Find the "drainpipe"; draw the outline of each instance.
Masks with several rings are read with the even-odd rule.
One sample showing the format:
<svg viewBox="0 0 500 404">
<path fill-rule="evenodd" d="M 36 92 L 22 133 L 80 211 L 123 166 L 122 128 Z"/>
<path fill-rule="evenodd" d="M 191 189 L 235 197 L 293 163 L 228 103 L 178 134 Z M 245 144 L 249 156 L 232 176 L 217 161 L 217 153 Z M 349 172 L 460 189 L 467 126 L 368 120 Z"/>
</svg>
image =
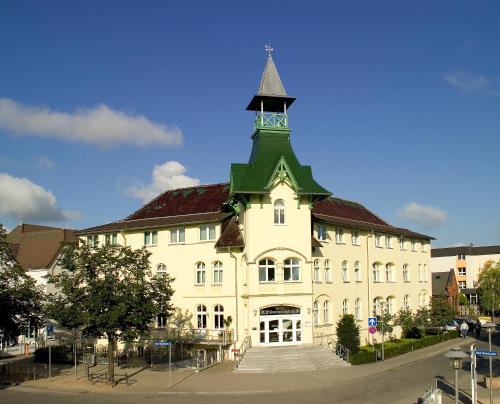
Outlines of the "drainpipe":
<svg viewBox="0 0 500 404">
<path fill-rule="evenodd" d="M 237 262 L 237 258 L 231 251 L 230 247 L 228 247 L 228 252 L 230 256 L 230 257 L 234 259 L 234 267 L 235 289 L 235 331 L 236 337 L 234 342 L 234 346 L 236 349 L 236 342 L 238 341 L 239 337 L 239 331 L 238 327 L 239 321 L 238 297 L 238 282 L 237 269 L 238 267 Z"/>
<path fill-rule="evenodd" d="M 374 232 L 371 229 L 371 233 L 368 233 L 366 241 L 366 247 L 367 269 L 367 293 L 368 303 L 367 301 L 368 307 L 368 317 L 372 316 L 371 315 L 371 298 L 370 279 L 371 279 L 370 275 L 370 271 L 371 265 L 370 267 L 369 248 L 370 240 L 372 237 Z M 369 338 L 371 338 L 373 343 L 373 335 L 369 334 Z"/>
</svg>

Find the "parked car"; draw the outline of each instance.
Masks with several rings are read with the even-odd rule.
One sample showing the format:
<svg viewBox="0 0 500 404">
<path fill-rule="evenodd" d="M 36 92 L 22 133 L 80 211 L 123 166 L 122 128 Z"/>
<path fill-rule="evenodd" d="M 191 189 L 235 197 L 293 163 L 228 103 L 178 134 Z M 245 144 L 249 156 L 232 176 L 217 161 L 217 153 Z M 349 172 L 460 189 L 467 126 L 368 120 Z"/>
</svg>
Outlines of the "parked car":
<svg viewBox="0 0 500 404">
<path fill-rule="evenodd" d="M 448 331 L 457 331 L 460 325 L 457 321 L 453 320 L 452 321 L 446 322 L 444 325 L 445 330 Z"/>
<path fill-rule="evenodd" d="M 465 321 L 469 328 L 469 331 L 473 331 L 475 328 L 475 326 L 476 320 L 473 319 L 469 317 L 459 317 L 454 319 L 454 321 L 458 323 L 459 325 L 463 324 L 461 323 Z"/>
</svg>

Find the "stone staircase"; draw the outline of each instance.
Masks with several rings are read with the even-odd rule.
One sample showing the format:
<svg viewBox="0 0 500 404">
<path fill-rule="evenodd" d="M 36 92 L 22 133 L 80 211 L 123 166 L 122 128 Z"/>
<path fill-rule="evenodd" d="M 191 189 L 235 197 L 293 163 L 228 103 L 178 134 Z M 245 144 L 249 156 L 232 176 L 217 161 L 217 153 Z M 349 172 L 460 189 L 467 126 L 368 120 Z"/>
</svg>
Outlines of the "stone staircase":
<svg viewBox="0 0 500 404">
<path fill-rule="evenodd" d="M 311 371 L 325 369 L 346 367 L 351 366 L 334 354 L 330 349 L 323 346 L 315 345 L 294 345 L 296 346 L 276 347 L 254 347 L 247 350 L 237 370 L 238 373 L 271 373 L 282 372 Z"/>
</svg>

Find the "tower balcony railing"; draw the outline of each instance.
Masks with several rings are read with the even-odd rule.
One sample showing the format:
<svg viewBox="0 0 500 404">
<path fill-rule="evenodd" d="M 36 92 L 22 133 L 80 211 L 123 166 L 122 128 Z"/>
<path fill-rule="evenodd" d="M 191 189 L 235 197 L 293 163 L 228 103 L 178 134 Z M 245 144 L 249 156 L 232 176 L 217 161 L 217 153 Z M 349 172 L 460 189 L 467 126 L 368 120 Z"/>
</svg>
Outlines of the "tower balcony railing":
<svg viewBox="0 0 500 404">
<path fill-rule="evenodd" d="M 258 113 L 255 120 L 254 125 L 254 129 L 257 129 L 265 127 L 271 127 L 288 128 L 288 118 L 286 113 L 262 112 L 264 113 Z"/>
</svg>

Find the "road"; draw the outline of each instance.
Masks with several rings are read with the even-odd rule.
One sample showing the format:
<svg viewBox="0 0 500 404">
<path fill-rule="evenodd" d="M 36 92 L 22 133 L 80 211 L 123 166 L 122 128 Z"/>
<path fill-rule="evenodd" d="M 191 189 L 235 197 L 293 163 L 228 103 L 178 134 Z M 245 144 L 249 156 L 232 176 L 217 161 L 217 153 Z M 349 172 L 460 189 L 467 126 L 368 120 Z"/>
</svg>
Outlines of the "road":
<svg viewBox="0 0 500 404">
<path fill-rule="evenodd" d="M 355 379 L 329 384 L 326 380 L 325 387 L 320 389 L 289 392 L 278 392 L 257 390 L 236 393 L 203 393 L 203 385 L 198 393 L 157 393 L 153 394 L 135 393 L 113 393 L 109 394 L 95 393 L 76 393 L 36 390 L 20 386 L 0 391 L 0 403 L 27 404 L 27 403 L 46 404 L 70 403 L 81 404 L 97 403 L 101 404 L 144 403 L 201 403 L 205 404 L 218 403 L 257 403 L 261 404 L 274 403 L 347 403 L 402 404 L 414 403 L 426 390 L 435 384 L 436 378 L 442 378 L 446 383 L 453 380 L 453 371 L 449 366 L 448 360 L 443 357 L 442 353 L 385 371 Z M 468 366 L 466 363 L 460 373 L 460 385 L 470 390 Z M 292 379 L 305 377 L 300 373 L 287 374 Z M 500 394 L 497 390 L 494 401 L 500 402 Z M 488 368 L 483 362 L 480 367 L 482 372 Z M 479 342 L 482 349 L 487 347 L 486 342 Z M 444 403 L 453 403 L 450 398 L 445 397 Z M 487 397 L 486 390 L 482 388 L 482 397 Z M 470 402 L 465 395 L 462 402 Z M 453 395 L 453 390 L 449 387 L 448 392 Z"/>
</svg>

